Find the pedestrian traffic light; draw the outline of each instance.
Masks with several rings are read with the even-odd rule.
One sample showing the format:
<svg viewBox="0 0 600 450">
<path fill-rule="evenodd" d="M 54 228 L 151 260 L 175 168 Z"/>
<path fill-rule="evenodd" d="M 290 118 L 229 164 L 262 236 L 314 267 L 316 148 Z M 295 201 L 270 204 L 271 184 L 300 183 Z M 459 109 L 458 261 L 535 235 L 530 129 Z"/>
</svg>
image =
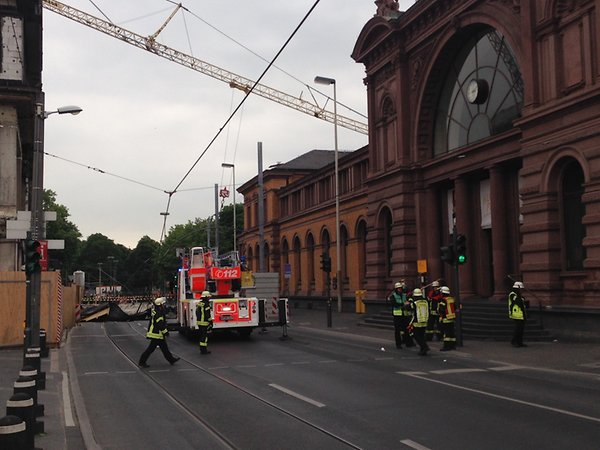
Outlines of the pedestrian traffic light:
<svg viewBox="0 0 600 450">
<path fill-rule="evenodd" d="M 467 257 L 466 236 L 461 234 L 457 234 L 455 242 L 455 247 L 456 259 L 458 264 L 463 264 L 467 261 Z"/>
<path fill-rule="evenodd" d="M 449 246 L 444 246 L 440 247 L 441 256 L 441 260 L 451 265 L 454 265 L 455 258 L 454 253 L 454 249 L 452 245 L 447 245 Z"/>
<path fill-rule="evenodd" d="M 41 245 L 39 241 L 30 239 L 25 240 L 25 269 L 26 275 L 30 275 L 34 273 L 38 273 L 41 272 Z"/>
<path fill-rule="evenodd" d="M 331 259 L 328 253 L 325 252 L 321 254 L 321 270 L 328 273 L 331 272 Z"/>
</svg>

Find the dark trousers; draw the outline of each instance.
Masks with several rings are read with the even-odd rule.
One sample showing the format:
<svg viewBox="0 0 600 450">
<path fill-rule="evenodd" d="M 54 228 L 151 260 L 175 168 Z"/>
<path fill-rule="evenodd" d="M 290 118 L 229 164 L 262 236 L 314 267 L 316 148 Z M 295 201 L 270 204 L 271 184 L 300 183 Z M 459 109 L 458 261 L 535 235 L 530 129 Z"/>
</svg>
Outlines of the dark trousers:
<svg viewBox="0 0 600 450">
<path fill-rule="evenodd" d="M 430 314 L 428 321 L 426 335 L 426 340 L 431 341 L 437 337 L 437 340 L 440 340 L 439 317 L 437 314 Z"/>
<path fill-rule="evenodd" d="M 169 350 L 165 339 L 157 339 L 151 338 L 148 346 L 145 350 L 140 357 L 139 364 L 141 365 L 146 363 L 149 357 L 154 351 L 158 347 L 160 348 L 165 358 L 169 363 L 173 363 L 176 359 Z"/>
<path fill-rule="evenodd" d="M 394 335 L 397 348 L 401 348 L 403 342 L 407 347 L 411 347 L 415 345 L 413 340 L 410 334 L 407 329 L 410 322 L 410 316 L 401 316 L 393 315 L 394 325 Z"/>
<path fill-rule="evenodd" d="M 200 325 L 198 326 L 199 332 L 199 344 L 201 353 L 207 353 L 208 351 L 208 325 Z"/>
<path fill-rule="evenodd" d="M 425 335 L 426 331 L 426 327 L 419 327 L 415 326 L 413 332 L 414 338 L 419 346 L 420 350 L 419 354 L 422 355 L 426 355 L 429 348 L 427 344 Z"/>
<path fill-rule="evenodd" d="M 519 320 L 513 319 L 515 326 L 513 337 L 511 343 L 512 345 L 517 346 L 522 346 L 523 344 L 523 336 L 524 332 L 525 322 L 524 320 Z"/>
<path fill-rule="evenodd" d="M 440 324 L 443 335 L 443 349 L 449 350 L 456 349 L 456 339 L 454 322 L 445 322 L 441 321 Z"/>
</svg>

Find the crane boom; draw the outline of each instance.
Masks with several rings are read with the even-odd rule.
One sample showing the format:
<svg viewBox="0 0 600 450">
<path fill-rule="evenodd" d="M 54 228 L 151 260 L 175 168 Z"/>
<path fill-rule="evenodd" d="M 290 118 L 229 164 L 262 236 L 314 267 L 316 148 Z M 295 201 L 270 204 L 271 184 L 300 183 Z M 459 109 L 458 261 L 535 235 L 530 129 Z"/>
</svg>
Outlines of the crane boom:
<svg viewBox="0 0 600 450">
<path fill-rule="evenodd" d="M 43 0 L 43 7 L 67 18 L 118 39 L 139 48 L 155 54 L 161 57 L 229 84 L 228 86 L 248 92 L 256 82 L 171 48 L 156 41 L 153 36 L 145 37 L 55 0 Z M 336 115 L 332 112 L 324 109 L 315 104 L 258 83 L 251 92 L 254 94 L 304 113 L 331 123 L 335 123 Z M 337 121 L 338 125 L 363 134 L 368 134 L 368 128 L 367 124 L 337 114 Z"/>
</svg>

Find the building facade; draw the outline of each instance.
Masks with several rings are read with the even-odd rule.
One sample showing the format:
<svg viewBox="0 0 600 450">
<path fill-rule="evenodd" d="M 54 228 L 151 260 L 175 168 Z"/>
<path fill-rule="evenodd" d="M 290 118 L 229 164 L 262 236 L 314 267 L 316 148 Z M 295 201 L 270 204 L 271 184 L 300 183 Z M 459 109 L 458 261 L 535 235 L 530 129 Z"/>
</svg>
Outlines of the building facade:
<svg viewBox="0 0 600 450">
<path fill-rule="evenodd" d="M 440 247 L 451 243 L 456 233 L 467 237 L 467 262 L 458 270 L 462 298 L 503 298 L 514 279 L 523 280 L 539 301 L 548 305 L 600 306 L 600 49 L 600 0 L 492 0 L 482 1 L 420 0 L 404 13 L 397 10 L 395 2 L 378 1 L 377 14 L 364 25 L 351 56 L 366 67 L 370 146 L 340 160 L 340 186 L 346 170 L 359 173 L 360 186 L 350 183 L 350 191 L 340 195 L 343 295 L 353 295 L 355 289 L 367 289 L 367 299 L 384 299 L 394 282 L 402 278 L 415 285 L 419 279 L 418 260 L 426 261 L 428 280 L 442 278 L 454 289 L 452 268 L 440 260 Z M 292 267 L 288 285 L 290 294 L 313 295 L 322 293 L 323 280 L 318 266 L 320 253 L 335 247 L 335 219 L 333 198 L 320 197 L 334 173 L 331 164 L 289 183 L 274 186 L 266 204 L 273 208 L 265 229 L 272 271 L 281 271 L 286 261 Z M 242 251 L 257 253 L 251 224 L 245 231 Z M 245 195 L 247 207 L 252 201 L 252 181 L 239 190 Z"/>
</svg>

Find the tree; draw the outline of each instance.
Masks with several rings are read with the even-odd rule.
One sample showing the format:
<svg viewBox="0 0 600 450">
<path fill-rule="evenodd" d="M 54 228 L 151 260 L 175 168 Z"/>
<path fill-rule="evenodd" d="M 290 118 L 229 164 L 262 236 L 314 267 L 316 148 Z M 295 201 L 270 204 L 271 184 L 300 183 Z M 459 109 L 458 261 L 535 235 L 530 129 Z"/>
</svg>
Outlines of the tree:
<svg viewBox="0 0 600 450">
<path fill-rule="evenodd" d="M 98 286 L 101 278 L 103 280 L 103 284 L 110 285 L 114 284 L 123 285 L 123 278 L 122 268 L 129 255 L 131 250 L 120 244 L 116 244 L 113 240 L 99 233 L 89 235 L 88 239 L 82 242 L 77 260 L 77 267 L 86 273 L 86 281 L 92 285 Z"/>
<path fill-rule="evenodd" d="M 128 276 L 127 287 L 133 293 L 142 294 L 151 293 L 153 289 L 158 281 L 157 262 L 156 256 L 160 253 L 160 244 L 147 236 L 143 236 L 138 242 L 136 248 L 132 250 L 128 257 L 125 265 L 125 269 Z"/>
<path fill-rule="evenodd" d="M 82 235 L 75 224 L 67 219 L 70 215 L 67 207 L 56 202 L 56 193 L 51 190 L 44 190 L 43 201 L 43 207 L 44 211 L 55 211 L 57 215 L 57 221 L 46 222 L 46 238 L 51 239 L 64 240 L 64 250 L 49 250 L 49 268 L 54 269 L 60 269 L 64 279 L 73 273 Z"/>
</svg>

